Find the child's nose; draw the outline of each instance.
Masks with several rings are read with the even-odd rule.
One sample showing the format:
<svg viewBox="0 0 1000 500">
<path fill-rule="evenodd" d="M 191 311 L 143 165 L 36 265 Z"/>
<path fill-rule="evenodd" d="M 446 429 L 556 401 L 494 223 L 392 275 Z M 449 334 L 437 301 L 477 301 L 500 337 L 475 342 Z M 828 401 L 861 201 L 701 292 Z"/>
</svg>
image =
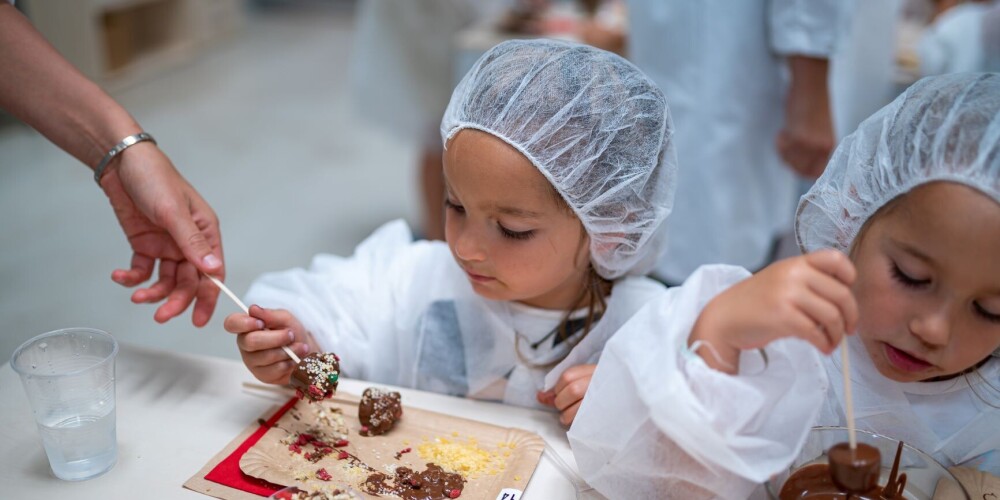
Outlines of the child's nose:
<svg viewBox="0 0 1000 500">
<path fill-rule="evenodd" d="M 481 261 L 485 259 L 485 252 L 481 243 L 481 238 L 475 234 L 475 231 L 467 230 L 458 231 L 455 240 L 455 253 L 461 260 L 468 261 Z"/>
<path fill-rule="evenodd" d="M 950 315 L 947 307 L 940 307 L 935 310 L 927 311 L 915 317 L 911 321 L 910 328 L 911 332 L 929 346 L 942 347 L 947 345 L 950 339 Z"/>
</svg>

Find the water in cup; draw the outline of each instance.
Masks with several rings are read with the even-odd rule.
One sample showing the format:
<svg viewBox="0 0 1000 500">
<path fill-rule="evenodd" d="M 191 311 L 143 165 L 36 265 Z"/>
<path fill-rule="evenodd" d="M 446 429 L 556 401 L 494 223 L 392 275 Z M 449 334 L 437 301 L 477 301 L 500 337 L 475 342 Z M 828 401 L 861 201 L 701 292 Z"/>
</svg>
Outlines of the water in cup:
<svg viewBox="0 0 1000 500">
<path fill-rule="evenodd" d="M 100 415 L 92 415 L 74 416 L 55 423 L 51 426 L 39 423 L 39 428 L 43 443 L 52 468 L 57 477 L 70 480 L 90 478 L 102 473 L 114 465 L 117 455 L 117 449 L 115 437 L 115 415 L 113 411 Z"/>
<path fill-rule="evenodd" d="M 103 474 L 115 465 L 117 458 L 115 404 L 115 357 L 117 353 L 117 342 L 109 334 L 93 329 L 73 328 L 43 334 L 26 342 L 16 350 L 11 360 L 11 366 L 19 373 L 34 414 L 51 469 L 56 476 L 65 480 L 84 480 Z"/>
</svg>

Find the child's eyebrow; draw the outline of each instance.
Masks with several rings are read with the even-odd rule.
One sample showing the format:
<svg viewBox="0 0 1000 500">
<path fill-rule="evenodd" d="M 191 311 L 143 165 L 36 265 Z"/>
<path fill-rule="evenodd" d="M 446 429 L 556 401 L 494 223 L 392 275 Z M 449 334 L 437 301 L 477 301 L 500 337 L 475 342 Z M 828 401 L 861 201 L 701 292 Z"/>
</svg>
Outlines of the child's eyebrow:
<svg viewBox="0 0 1000 500">
<path fill-rule="evenodd" d="M 496 211 L 502 214 L 509 215 L 517 217 L 526 218 L 540 218 L 542 214 L 535 212 L 515 207 L 501 206 L 494 207 Z"/>
<path fill-rule="evenodd" d="M 900 248 L 904 251 L 925 262 L 926 263 L 930 263 L 934 261 L 927 255 L 921 251 L 909 244 L 895 239 L 896 238 L 890 238 L 890 241 L 896 246 Z"/>
</svg>

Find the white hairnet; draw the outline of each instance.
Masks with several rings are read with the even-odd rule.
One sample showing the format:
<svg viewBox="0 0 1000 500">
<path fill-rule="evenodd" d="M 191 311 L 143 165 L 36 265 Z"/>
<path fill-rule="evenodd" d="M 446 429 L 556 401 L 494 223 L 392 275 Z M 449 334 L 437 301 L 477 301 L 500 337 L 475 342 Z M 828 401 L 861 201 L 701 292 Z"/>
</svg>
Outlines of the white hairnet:
<svg viewBox="0 0 1000 500">
<path fill-rule="evenodd" d="M 949 181 L 973 187 L 1000 203 L 1000 73 L 966 73 L 929 77 L 919 80 L 891 103 L 864 121 L 854 133 L 846 137 L 835 151 L 824 173 L 800 201 L 796 219 L 796 235 L 800 248 L 806 252 L 824 248 L 834 248 L 847 252 L 862 226 L 873 213 L 892 199 L 921 185 L 935 181 Z"/>
<path fill-rule="evenodd" d="M 644 274 L 652 268 L 664 245 L 664 221 L 671 210 L 676 179 L 676 158 L 670 138 L 673 128 L 663 94 L 658 87 L 635 66 L 615 54 L 583 45 L 551 40 L 521 40 L 503 42 L 486 52 L 458 84 L 440 126 L 445 144 L 460 130 L 468 128 L 482 130 L 503 140 L 525 155 L 550 182 L 575 213 L 590 236 L 591 262 L 603 278 L 614 279 L 627 274 Z"/>
</svg>

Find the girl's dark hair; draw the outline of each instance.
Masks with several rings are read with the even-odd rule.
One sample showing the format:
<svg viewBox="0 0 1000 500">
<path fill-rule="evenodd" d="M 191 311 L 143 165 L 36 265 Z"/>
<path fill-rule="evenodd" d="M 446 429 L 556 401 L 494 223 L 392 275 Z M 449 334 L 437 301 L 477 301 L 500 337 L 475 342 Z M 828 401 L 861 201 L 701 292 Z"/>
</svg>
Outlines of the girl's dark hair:
<svg viewBox="0 0 1000 500">
<path fill-rule="evenodd" d="M 605 296 L 609 294 L 613 286 L 613 282 L 600 276 L 596 271 L 592 263 L 588 263 L 586 283 L 582 290 L 579 298 L 574 305 L 586 301 L 588 309 L 582 335 L 574 341 L 570 340 L 574 333 L 570 330 L 571 318 L 574 308 L 567 310 L 556 330 L 556 334 L 569 348 L 565 355 L 547 363 L 533 363 L 524 359 L 519 349 L 520 341 L 520 336 L 515 333 L 515 351 L 520 361 L 533 368 L 549 369 L 560 363 L 576 345 L 586 337 L 594 326 L 600 319 L 606 308 Z M 588 240 L 581 236 L 580 245 L 584 244 Z M 560 198 L 559 202 L 565 205 L 568 211 L 569 208 Z M 583 235 L 587 235 L 585 229 Z"/>
</svg>

